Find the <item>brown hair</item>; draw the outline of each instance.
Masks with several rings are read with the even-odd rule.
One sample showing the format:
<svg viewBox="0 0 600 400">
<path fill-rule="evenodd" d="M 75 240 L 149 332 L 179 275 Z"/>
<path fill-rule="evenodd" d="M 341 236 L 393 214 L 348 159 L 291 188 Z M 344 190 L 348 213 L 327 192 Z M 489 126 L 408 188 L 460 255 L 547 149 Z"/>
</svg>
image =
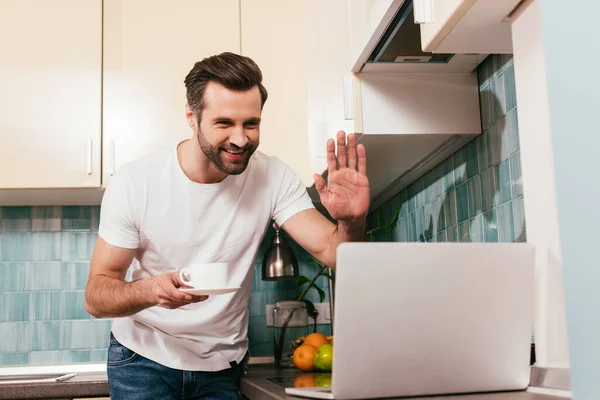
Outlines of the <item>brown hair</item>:
<svg viewBox="0 0 600 400">
<path fill-rule="evenodd" d="M 254 86 L 258 86 L 261 97 L 261 107 L 264 106 L 268 96 L 267 90 L 262 84 L 262 73 L 259 67 L 251 58 L 239 55 L 229 52 L 225 52 L 220 54 L 205 58 L 195 64 L 184 80 L 186 88 L 186 95 L 187 101 L 199 121 L 204 107 L 204 94 L 207 84 L 212 81 L 218 83 L 231 90 L 238 91 L 244 91 L 252 89 Z"/>
</svg>

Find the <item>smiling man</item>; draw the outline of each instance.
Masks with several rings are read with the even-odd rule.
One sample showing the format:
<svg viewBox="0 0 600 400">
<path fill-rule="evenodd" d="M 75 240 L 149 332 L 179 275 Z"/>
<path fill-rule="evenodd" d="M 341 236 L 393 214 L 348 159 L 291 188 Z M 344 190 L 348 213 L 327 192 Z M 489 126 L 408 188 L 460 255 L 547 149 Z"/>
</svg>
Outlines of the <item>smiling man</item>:
<svg viewBox="0 0 600 400">
<path fill-rule="evenodd" d="M 342 242 L 363 240 L 366 216 L 369 206 L 369 186 L 367 178 L 365 148 L 356 145 L 354 136 L 339 132 L 336 147 L 333 140 L 327 141 L 328 181 L 315 174 L 315 183 L 323 204 L 338 224 L 333 224 L 314 208 L 298 176 L 280 160 L 258 152 L 261 116 L 267 97 L 259 67 L 249 58 L 224 52 L 196 63 L 185 79 L 187 98 L 186 117 L 194 136 L 161 152 L 144 157 L 121 168 L 108 185 L 102 204 L 98 241 L 94 250 L 86 293 L 86 308 L 94 317 L 114 317 L 107 363 L 111 399 L 240 399 L 239 383 L 248 354 L 248 306 L 255 260 L 259 246 L 272 220 L 281 226 L 295 241 L 325 264 L 335 267 L 336 247 Z M 179 270 L 194 262 L 228 262 L 228 286 L 242 287 L 235 293 L 208 297 L 191 295 L 178 290 L 185 286 L 179 279 Z M 126 280 L 127 271 L 132 268 L 132 280 Z"/>
</svg>

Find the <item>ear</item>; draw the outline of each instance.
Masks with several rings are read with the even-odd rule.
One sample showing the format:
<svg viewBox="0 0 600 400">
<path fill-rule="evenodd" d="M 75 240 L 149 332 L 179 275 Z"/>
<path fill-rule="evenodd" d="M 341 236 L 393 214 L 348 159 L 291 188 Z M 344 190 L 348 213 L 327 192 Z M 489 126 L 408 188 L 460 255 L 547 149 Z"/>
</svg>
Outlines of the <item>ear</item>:
<svg viewBox="0 0 600 400">
<path fill-rule="evenodd" d="M 185 113 L 188 124 L 190 128 L 194 129 L 197 123 L 195 115 L 190 106 L 186 102 L 185 109 Z"/>
</svg>

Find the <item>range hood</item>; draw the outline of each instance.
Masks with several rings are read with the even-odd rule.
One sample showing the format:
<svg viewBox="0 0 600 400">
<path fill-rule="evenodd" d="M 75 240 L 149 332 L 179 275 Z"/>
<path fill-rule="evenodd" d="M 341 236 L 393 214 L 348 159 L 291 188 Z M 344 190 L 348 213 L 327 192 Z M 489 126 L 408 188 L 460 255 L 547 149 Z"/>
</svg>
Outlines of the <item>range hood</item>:
<svg viewBox="0 0 600 400">
<path fill-rule="evenodd" d="M 488 54 L 459 54 L 426 52 L 422 50 L 421 32 L 420 25 L 415 23 L 413 4 L 413 0 L 393 0 L 370 39 L 352 67 L 352 72 L 468 72 L 473 71 L 481 61 L 486 58 Z"/>
<path fill-rule="evenodd" d="M 440 54 L 422 51 L 420 26 L 414 22 L 414 10 L 412 0 L 406 0 L 399 9 L 382 37 L 368 59 L 368 63 L 401 63 L 405 64 L 424 63 L 442 63 L 447 64 L 455 54 Z"/>
</svg>

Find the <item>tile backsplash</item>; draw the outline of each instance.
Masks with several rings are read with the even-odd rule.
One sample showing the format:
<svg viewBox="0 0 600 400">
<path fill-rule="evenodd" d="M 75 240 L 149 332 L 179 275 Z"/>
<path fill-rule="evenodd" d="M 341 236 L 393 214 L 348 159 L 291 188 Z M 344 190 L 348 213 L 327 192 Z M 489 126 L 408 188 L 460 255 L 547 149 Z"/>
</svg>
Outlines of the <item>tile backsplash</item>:
<svg viewBox="0 0 600 400">
<path fill-rule="evenodd" d="M 89 272 L 90 259 L 97 236 L 100 207 L 0 207 L 0 366 L 15 365 L 34 365 L 97 362 L 105 362 L 111 319 L 94 319 L 84 309 L 84 295 Z M 250 316 L 249 327 L 250 349 L 253 356 L 273 355 L 272 328 L 266 326 L 266 305 L 282 300 L 291 300 L 299 294 L 294 282 L 269 282 L 261 280 L 261 265 L 263 256 L 273 235 L 273 231 L 269 229 L 257 258 L 250 304 Z M 300 273 L 313 277 L 318 267 L 308 262 L 308 254 L 289 239 L 300 264 Z M 329 335 L 331 330 L 329 325 L 317 325 L 318 330 Z M 307 298 L 315 302 L 319 301 L 316 291 L 311 290 Z M 327 281 L 320 277 L 317 284 L 327 292 Z"/>
<path fill-rule="evenodd" d="M 369 215 L 369 226 L 376 226 L 377 214 L 383 223 L 390 221 L 397 208 L 399 212 L 399 220 L 393 230 L 375 232 L 377 241 L 503 242 L 526 241 L 526 234 L 522 185 L 513 61 L 511 55 L 490 55 L 478 68 L 481 114 L 483 133 Z"/>
</svg>

